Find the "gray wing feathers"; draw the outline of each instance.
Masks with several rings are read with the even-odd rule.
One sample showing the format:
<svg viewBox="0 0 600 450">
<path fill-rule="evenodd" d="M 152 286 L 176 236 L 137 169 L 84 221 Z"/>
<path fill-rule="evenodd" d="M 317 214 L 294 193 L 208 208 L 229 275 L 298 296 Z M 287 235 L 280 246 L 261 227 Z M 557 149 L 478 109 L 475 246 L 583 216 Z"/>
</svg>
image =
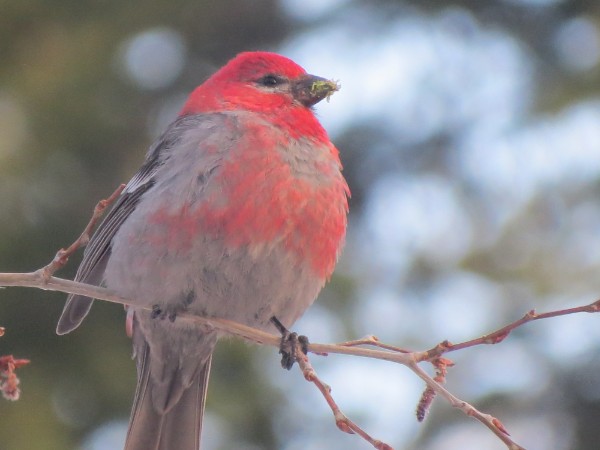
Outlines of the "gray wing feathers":
<svg viewBox="0 0 600 450">
<path fill-rule="evenodd" d="M 124 191 L 92 237 L 84 253 L 84 257 L 74 280 L 97 285 L 103 281 L 103 276 L 107 261 L 110 256 L 112 240 L 120 227 L 133 211 L 144 193 L 154 185 L 154 176 L 160 167 L 169 156 L 169 150 L 176 146 L 183 136 L 199 124 L 207 120 L 205 115 L 181 117 L 175 121 L 155 143 L 149 149 L 144 164 L 128 183 Z M 77 295 L 69 295 L 57 326 L 57 334 L 66 334 L 78 327 L 88 313 L 94 300 L 88 297 Z M 197 137 L 202 138 L 202 134 Z"/>
<path fill-rule="evenodd" d="M 149 180 L 134 192 L 122 194 L 113 208 L 95 232 L 84 253 L 84 258 L 78 269 L 74 280 L 96 285 L 101 284 L 108 258 L 110 254 L 110 247 L 112 239 L 121 225 L 134 209 L 142 194 L 151 187 L 153 181 Z M 85 296 L 70 294 L 68 298 L 57 326 L 58 335 L 68 333 L 78 327 L 88 313 L 93 303 L 93 299 Z"/>
</svg>

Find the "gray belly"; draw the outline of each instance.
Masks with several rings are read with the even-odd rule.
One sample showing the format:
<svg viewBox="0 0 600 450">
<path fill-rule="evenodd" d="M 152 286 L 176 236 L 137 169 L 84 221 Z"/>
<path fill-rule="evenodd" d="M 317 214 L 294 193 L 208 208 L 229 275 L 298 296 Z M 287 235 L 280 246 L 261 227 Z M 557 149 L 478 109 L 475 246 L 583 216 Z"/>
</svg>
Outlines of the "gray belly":
<svg viewBox="0 0 600 450">
<path fill-rule="evenodd" d="M 221 240 L 201 237 L 185 243 L 180 242 L 176 236 L 162 236 L 155 225 L 151 234 L 142 221 L 132 220 L 123 224 L 113 241 L 112 251 L 105 273 L 105 280 L 108 287 L 149 307 L 156 305 L 176 311 L 181 310 L 204 316 L 222 318 L 273 331 L 268 320 L 275 315 L 289 328 L 312 303 L 325 281 L 316 276 L 308 265 L 302 263 L 296 255 L 285 251 L 282 244 L 278 243 L 271 246 L 227 248 Z"/>
</svg>

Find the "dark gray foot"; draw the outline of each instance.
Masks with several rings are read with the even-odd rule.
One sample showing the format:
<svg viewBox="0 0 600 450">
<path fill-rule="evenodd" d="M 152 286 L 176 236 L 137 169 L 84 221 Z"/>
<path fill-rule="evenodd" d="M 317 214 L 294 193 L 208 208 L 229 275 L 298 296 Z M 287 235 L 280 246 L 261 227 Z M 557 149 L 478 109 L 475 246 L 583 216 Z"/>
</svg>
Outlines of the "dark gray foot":
<svg viewBox="0 0 600 450">
<path fill-rule="evenodd" d="M 290 331 L 274 316 L 272 316 L 271 321 L 282 335 L 281 340 L 279 353 L 282 355 L 281 364 L 283 368 L 290 370 L 295 362 L 297 361 L 296 352 L 299 346 L 301 351 L 305 354 L 307 354 L 309 341 L 307 337 Z"/>
<path fill-rule="evenodd" d="M 168 308 L 163 309 L 158 305 L 153 305 L 151 315 L 151 319 L 157 319 L 163 320 L 167 318 L 172 322 L 174 322 L 177 316 L 177 310 Z"/>
</svg>

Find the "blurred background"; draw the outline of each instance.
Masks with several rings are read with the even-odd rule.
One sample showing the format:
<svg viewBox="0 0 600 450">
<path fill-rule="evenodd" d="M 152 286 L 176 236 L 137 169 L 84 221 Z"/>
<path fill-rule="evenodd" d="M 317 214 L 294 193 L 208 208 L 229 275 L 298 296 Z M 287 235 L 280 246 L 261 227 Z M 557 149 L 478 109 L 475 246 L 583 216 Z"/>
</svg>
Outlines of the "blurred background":
<svg viewBox="0 0 600 450">
<path fill-rule="evenodd" d="M 296 60 L 312 73 L 340 80 L 343 89 L 316 111 L 340 150 L 352 194 L 348 244 L 332 281 L 307 315 L 294 327 L 315 342 L 336 342 L 376 333 L 384 342 L 425 350 L 444 339 L 459 341 L 481 335 L 521 316 L 527 309 L 551 310 L 589 303 L 600 296 L 600 2 L 593 0 L 364 0 L 186 0 L 131 2 L 99 0 L 20 0 L 0 3 L 0 271 L 28 271 L 38 268 L 81 232 L 96 202 L 134 174 L 149 144 L 175 116 L 187 94 L 238 51 L 262 49 L 279 52 Z M 20 402 L 0 401 L 0 450 L 45 449 L 107 450 L 121 448 L 136 380 L 121 307 L 98 302 L 82 328 L 62 338 L 53 334 L 65 295 L 30 289 L 0 290 L 0 324 L 8 329 L 0 342 L 0 353 L 33 360 L 20 374 L 23 392 Z M 528 324 L 498 346 L 468 349 L 452 355 L 457 365 L 450 373 L 447 386 L 457 395 L 501 419 L 516 441 L 530 450 L 598 449 L 600 440 L 600 316 L 578 315 Z M 210 387 L 203 450 L 368 449 L 367 443 L 338 431 L 323 398 L 296 371 L 282 371 L 275 350 L 250 346 L 232 339 L 218 345 Z M 340 356 L 313 357 L 313 363 L 345 412 L 373 435 L 400 450 L 504 449 L 488 430 L 438 399 L 424 424 L 417 423 L 413 412 L 424 385 L 407 369 L 387 363 Z M 57 275 L 72 278 L 77 259 Z"/>
</svg>

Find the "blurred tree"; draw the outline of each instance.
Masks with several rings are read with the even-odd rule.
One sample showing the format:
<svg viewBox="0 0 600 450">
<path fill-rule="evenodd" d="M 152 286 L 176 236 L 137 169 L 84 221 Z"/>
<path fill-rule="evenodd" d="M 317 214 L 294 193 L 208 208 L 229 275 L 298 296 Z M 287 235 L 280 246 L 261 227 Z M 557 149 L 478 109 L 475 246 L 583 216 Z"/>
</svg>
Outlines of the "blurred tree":
<svg viewBox="0 0 600 450">
<path fill-rule="evenodd" d="M 0 235 L 0 270 L 29 271 L 42 265 L 82 230 L 96 201 L 129 178 L 142 159 L 146 147 L 175 114 L 186 94 L 234 54 L 242 50 L 263 49 L 285 52 L 314 73 L 340 78 L 344 89 L 318 111 L 341 151 L 353 195 L 348 245 L 336 276 L 298 329 L 317 341 L 350 339 L 370 332 L 396 344 L 424 349 L 443 339 L 467 339 L 492 329 L 532 308 L 547 309 L 588 302 L 600 292 L 600 101 L 600 3 L 590 0 L 467 0 L 435 1 L 285 0 L 161 1 L 135 2 L 26 0 L 0 3 Z M 0 325 L 7 327 L 0 351 L 33 360 L 21 373 L 23 396 L 18 403 L 0 402 L 0 449 L 118 449 L 129 412 L 135 376 L 120 308 L 98 304 L 82 329 L 64 338 L 53 335 L 64 295 L 9 288 L 0 295 Z M 498 347 L 472 350 L 454 356 L 459 364 L 450 372 L 449 387 L 502 419 L 516 440 L 530 449 L 595 449 L 600 438 L 594 423 L 600 403 L 598 317 L 570 317 L 527 326 Z M 206 449 L 367 448 L 357 438 L 337 432 L 321 399 L 293 373 L 280 372 L 275 354 L 231 340 L 219 346 L 211 384 Z M 346 410 L 379 438 L 405 449 L 504 448 L 486 430 L 437 401 L 425 426 L 418 429 L 411 415 L 422 386 L 405 371 L 372 362 L 331 358 L 314 362 Z M 75 260 L 59 276 L 73 276 Z"/>
</svg>

